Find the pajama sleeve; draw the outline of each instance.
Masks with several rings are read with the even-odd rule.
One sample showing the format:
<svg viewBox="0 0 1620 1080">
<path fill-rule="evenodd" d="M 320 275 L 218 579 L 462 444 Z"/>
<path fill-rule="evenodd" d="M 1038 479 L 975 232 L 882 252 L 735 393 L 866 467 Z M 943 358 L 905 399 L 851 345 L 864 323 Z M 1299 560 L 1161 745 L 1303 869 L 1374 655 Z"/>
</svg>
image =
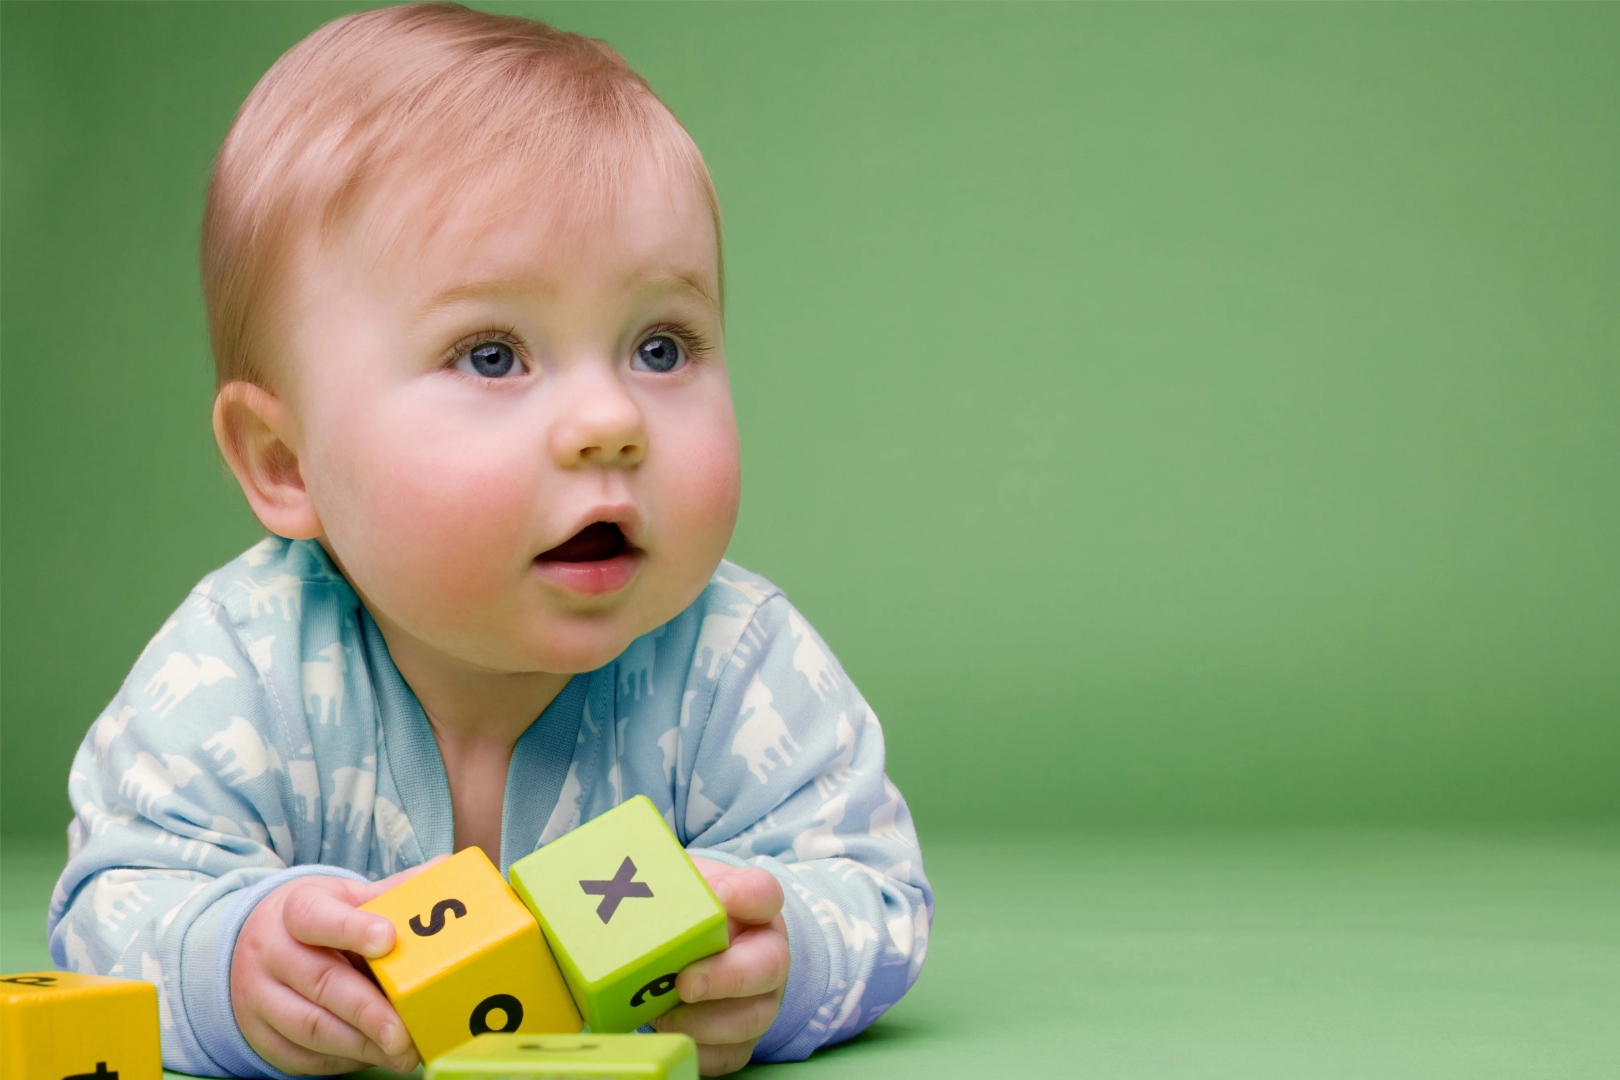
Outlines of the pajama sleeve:
<svg viewBox="0 0 1620 1080">
<path fill-rule="evenodd" d="M 229 995 L 229 965 L 237 932 L 260 896 L 293 877 L 311 874 L 365 878 L 350 871 L 319 865 L 293 866 L 297 850 L 319 852 L 318 792 L 313 761 L 295 761 L 291 736 L 302 730 L 302 709 L 287 717 L 221 608 L 195 592 L 148 646 L 119 693 L 92 727 L 75 757 L 68 788 L 75 815 L 69 830 L 70 858 L 53 895 L 48 922 L 51 953 L 58 968 L 149 980 L 158 986 L 164 1066 L 196 1075 L 280 1076 L 245 1043 L 235 1022 Z"/>
<path fill-rule="evenodd" d="M 917 979 L 924 958 L 932 915 L 932 892 L 924 874 L 918 842 L 905 801 L 885 773 L 884 738 L 877 719 L 814 630 L 779 592 L 760 603 L 717 676 L 689 691 L 682 729 L 694 730 L 692 715 L 708 710 L 691 754 L 681 753 L 686 806 L 677 808 L 692 854 L 767 869 L 781 881 L 792 961 L 787 988 L 776 1022 L 755 1049 L 755 1061 L 795 1061 L 828 1044 L 853 1037 L 894 1004 Z"/>
</svg>

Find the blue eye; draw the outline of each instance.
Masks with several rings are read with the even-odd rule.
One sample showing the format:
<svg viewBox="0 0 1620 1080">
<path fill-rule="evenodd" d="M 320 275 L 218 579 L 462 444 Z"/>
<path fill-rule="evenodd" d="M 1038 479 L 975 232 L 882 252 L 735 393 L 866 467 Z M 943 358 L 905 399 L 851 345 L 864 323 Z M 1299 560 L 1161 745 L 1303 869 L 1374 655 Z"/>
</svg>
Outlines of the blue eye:
<svg viewBox="0 0 1620 1080">
<path fill-rule="evenodd" d="M 659 373 L 665 373 L 675 370 L 685 362 L 685 354 L 681 346 L 672 336 L 665 334 L 657 334 L 643 341 L 637 348 L 632 357 L 632 369 Z"/>
<path fill-rule="evenodd" d="M 503 341 L 489 340 L 474 345 L 459 355 L 455 366 L 458 370 L 485 378 L 500 379 L 523 373 L 524 369 L 511 345 Z"/>
</svg>

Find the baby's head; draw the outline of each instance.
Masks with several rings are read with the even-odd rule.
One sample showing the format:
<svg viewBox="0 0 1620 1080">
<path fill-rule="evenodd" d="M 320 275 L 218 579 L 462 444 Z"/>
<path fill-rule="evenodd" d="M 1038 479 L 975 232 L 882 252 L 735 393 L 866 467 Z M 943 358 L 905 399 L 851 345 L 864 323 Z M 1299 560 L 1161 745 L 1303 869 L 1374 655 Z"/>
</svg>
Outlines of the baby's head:
<svg viewBox="0 0 1620 1080">
<path fill-rule="evenodd" d="M 606 45 L 536 24 L 442 4 L 365 11 L 327 25 L 285 54 L 250 94 L 221 150 L 209 193 L 202 243 L 204 288 L 220 389 L 213 414 L 216 438 L 260 522 L 282 537 L 320 539 L 396 646 L 426 651 L 475 672 L 568 672 L 594 669 L 689 604 L 705 585 L 732 534 L 739 494 L 738 446 L 722 346 L 719 228 L 714 192 L 696 145 L 641 80 Z"/>
</svg>

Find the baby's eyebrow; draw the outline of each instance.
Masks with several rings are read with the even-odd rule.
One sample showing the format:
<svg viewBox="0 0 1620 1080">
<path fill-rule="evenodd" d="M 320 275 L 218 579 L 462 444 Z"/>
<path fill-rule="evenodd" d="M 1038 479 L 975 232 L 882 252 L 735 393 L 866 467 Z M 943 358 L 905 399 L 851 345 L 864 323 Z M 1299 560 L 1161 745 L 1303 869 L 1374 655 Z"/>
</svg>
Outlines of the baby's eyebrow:
<svg viewBox="0 0 1620 1080">
<path fill-rule="evenodd" d="M 525 291 L 514 282 L 503 280 L 490 280 L 466 283 L 446 289 L 434 295 L 415 312 L 414 321 L 423 322 L 445 310 L 471 300 L 500 296 L 519 296 Z"/>
<path fill-rule="evenodd" d="M 442 290 L 430 298 L 414 313 L 413 322 L 418 323 L 426 322 L 445 310 L 470 301 L 495 297 L 519 298 L 530 291 L 520 282 L 504 279 L 492 279 L 464 283 Z M 721 304 L 713 290 L 701 274 L 684 271 L 671 271 L 640 277 L 635 284 L 648 291 L 676 290 L 694 295 L 718 313 Z"/>
<path fill-rule="evenodd" d="M 702 276 L 683 272 L 673 272 L 654 275 L 644 280 L 653 288 L 668 288 L 672 287 L 695 294 L 718 312 L 720 305 L 719 301 Z"/>
</svg>

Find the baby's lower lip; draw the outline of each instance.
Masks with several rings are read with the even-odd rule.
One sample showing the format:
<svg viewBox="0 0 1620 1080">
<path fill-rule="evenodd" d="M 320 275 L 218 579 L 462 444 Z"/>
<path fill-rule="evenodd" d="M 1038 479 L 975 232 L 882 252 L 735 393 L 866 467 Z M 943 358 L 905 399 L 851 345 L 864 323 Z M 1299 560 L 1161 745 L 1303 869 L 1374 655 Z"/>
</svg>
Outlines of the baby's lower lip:
<svg viewBox="0 0 1620 1080">
<path fill-rule="evenodd" d="M 632 549 L 608 559 L 583 562 L 537 559 L 533 563 L 536 572 L 548 582 L 573 592 L 589 595 L 606 595 L 622 589 L 633 579 L 640 567 L 643 557 L 639 551 Z"/>
</svg>

